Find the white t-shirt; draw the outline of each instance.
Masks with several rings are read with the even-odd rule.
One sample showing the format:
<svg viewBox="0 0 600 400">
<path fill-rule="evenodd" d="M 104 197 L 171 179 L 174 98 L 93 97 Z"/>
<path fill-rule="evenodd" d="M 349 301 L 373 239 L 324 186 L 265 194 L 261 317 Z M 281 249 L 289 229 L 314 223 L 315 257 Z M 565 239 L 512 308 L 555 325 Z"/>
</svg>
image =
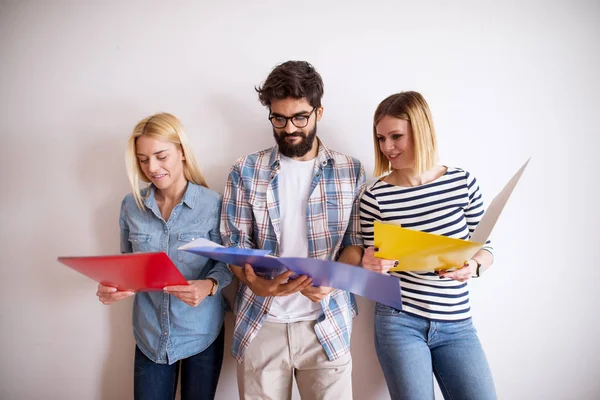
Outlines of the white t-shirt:
<svg viewBox="0 0 600 400">
<path fill-rule="evenodd" d="M 280 170 L 278 176 L 278 190 L 279 196 L 281 241 L 280 246 L 280 257 L 308 257 L 307 223 L 306 219 L 308 198 L 316 159 L 308 161 L 299 161 L 280 155 Z M 298 292 L 287 296 L 278 296 L 274 297 L 266 322 L 288 323 L 299 321 L 316 320 L 323 311 L 319 302 L 314 303 L 302 294 Z"/>
</svg>

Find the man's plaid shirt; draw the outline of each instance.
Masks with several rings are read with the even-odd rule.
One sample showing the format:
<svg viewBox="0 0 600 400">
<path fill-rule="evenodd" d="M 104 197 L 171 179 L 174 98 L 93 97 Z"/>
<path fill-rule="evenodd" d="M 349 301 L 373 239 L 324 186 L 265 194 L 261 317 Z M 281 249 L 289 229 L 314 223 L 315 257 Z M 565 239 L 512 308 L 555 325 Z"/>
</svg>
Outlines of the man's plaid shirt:
<svg viewBox="0 0 600 400">
<path fill-rule="evenodd" d="M 331 150 L 320 141 L 308 200 L 306 221 L 307 225 L 309 258 L 336 260 L 342 248 L 353 245 L 363 247 L 359 217 L 360 197 L 365 188 L 365 172 L 360 162 L 353 158 Z M 279 256 L 280 230 L 278 183 L 278 173 L 280 169 L 280 154 L 276 146 L 270 149 L 251 154 L 240 159 L 231 168 L 224 194 L 221 218 L 221 234 L 224 246 L 229 247 L 268 249 L 275 255 Z M 352 318 L 358 313 L 353 295 L 348 292 L 336 289 L 321 301 L 323 313 L 317 321 L 314 331 L 331 361 L 350 352 L 350 338 L 352 327 Z M 243 282 L 238 290 L 235 307 L 236 316 L 232 352 L 234 357 L 241 363 L 247 347 L 259 331 L 268 314 L 273 298 L 256 296 Z"/>
</svg>

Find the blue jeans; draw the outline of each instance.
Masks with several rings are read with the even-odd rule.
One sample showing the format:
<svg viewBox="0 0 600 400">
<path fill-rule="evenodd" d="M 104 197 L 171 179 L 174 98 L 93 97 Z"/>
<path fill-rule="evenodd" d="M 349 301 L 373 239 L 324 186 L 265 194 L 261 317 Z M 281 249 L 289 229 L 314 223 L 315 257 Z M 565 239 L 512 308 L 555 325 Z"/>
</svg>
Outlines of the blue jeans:
<svg viewBox="0 0 600 400">
<path fill-rule="evenodd" d="M 497 398 L 493 379 L 484 353 L 471 319 L 457 322 L 437 322 L 409 315 L 390 307 L 377 303 L 375 317 L 375 342 L 376 352 L 384 374 L 390 395 L 392 399 L 423 400 L 434 399 L 434 389 L 433 376 L 434 373 L 445 399 L 456 399 L 465 400 L 470 399 L 485 400 Z"/>
<path fill-rule="evenodd" d="M 171 365 L 165 364 L 158 364 L 147 358 L 136 345 L 134 369 L 134 399 L 139 400 L 170 400 L 175 399 L 179 372 L 181 366 L 181 400 L 210 400 L 214 399 L 222 364 L 224 348 L 224 329 L 222 328 L 220 333 L 213 343 L 202 352 L 179 361 Z"/>
</svg>

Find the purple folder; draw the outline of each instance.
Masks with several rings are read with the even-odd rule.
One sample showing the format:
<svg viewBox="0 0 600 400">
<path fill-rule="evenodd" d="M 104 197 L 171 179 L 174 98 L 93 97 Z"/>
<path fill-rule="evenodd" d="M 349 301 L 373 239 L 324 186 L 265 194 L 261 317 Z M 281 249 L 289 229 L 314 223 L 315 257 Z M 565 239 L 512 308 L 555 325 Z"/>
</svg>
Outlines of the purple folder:
<svg viewBox="0 0 600 400">
<path fill-rule="evenodd" d="M 247 263 L 251 264 L 257 273 L 264 277 L 271 278 L 289 270 L 293 272 L 292 278 L 302 275 L 306 275 L 312 278 L 315 286 L 325 286 L 348 291 L 353 293 L 395 308 L 401 311 L 402 307 L 399 279 L 390 275 L 378 273 L 359 267 L 337 262 L 310 258 L 300 258 L 286 257 L 278 258 L 268 255 L 270 250 L 249 249 L 216 247 L 189 247 L 182 250 L 205 256 L 222 262 L 239 266 L 243 266 Z"/>
</svg>

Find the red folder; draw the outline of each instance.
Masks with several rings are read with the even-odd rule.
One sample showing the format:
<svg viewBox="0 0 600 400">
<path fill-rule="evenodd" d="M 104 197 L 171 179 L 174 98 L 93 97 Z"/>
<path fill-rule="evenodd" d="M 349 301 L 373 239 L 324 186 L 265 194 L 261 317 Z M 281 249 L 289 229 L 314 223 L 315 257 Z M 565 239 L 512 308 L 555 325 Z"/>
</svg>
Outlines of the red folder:
<svg viewBox="0 0 600 400">
<path fill-rule="evenodd" d="M 106 286 L 111 286 L 123 291 L 161 291 L 165 286 L 178 285 L 188 285 L 187 281 L 170 259 L 165 252 L 157 252 L 153 253 L 131 253 L 118 255 L 81 257 L 58 257 L 57 261 Z"/>
</svg>

